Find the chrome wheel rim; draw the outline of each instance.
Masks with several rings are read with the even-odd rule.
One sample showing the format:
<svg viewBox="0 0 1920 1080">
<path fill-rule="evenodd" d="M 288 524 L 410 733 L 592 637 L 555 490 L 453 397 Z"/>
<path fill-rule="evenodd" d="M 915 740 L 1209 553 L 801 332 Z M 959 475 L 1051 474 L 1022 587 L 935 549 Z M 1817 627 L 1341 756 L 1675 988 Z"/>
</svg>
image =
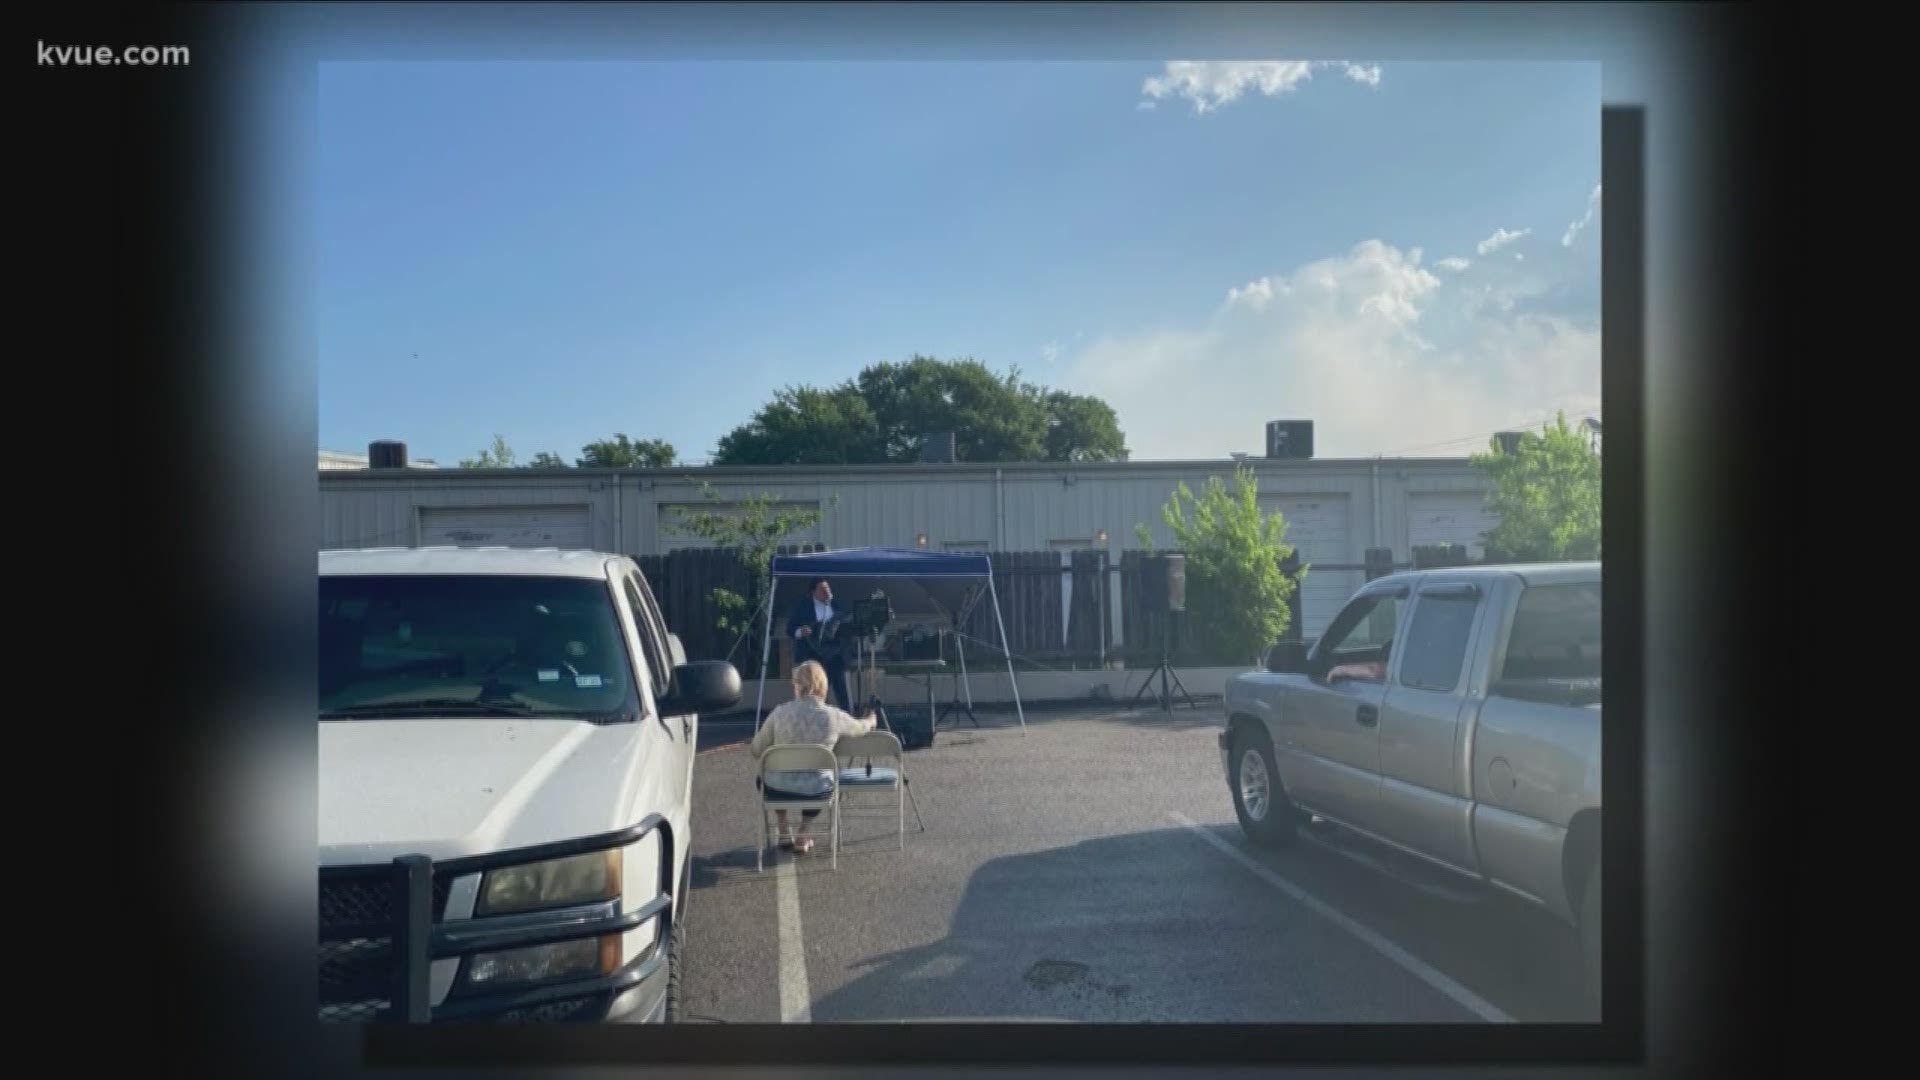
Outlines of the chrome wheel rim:
<svg viewBox="0 0 1920 1080">
<path fill-rule="evenodd" d="M 1247 749 L 1241 757 L 1239 786 L 1242 805 L 1250 818 L 1257 821 L 1264 821 L 1269 811 L 1271 798 L 1271 785 L 1267 767 L 1263 758 L 1257 750 Z"/>
</svg>

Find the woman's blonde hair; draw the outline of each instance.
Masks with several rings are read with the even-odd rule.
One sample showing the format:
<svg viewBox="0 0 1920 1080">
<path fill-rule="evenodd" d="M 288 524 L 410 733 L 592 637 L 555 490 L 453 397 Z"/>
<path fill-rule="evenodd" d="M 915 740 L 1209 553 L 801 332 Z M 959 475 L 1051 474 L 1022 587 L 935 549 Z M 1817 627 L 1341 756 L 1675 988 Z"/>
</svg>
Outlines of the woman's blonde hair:
<svg viewBox="0 0 1920 1080">
<path fill-rule="evenodd" d="M 795 697 L 809 697 L 823 700 L 828 691 L 828 678 L 823 666 L 818 661 L 808 660 L 795 667 L 791 676 Z"/>
</svg>

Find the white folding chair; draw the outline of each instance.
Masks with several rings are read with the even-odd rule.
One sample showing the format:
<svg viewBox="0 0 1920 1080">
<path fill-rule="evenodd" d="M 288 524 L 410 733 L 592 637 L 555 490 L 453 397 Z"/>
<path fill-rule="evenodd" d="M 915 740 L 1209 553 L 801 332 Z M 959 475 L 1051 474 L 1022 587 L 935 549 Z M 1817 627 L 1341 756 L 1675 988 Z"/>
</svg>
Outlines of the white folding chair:
<svg viewBox="0 0 1920 1080">
<path fill-rule="evenodd" d="M 866 790 L 892 790 L 896 796 L 898 821 L 898 850 L 904 849 L 904 797 L 903 747 L 897 736 L 886 730 L 875 730 L 858 735 L 841 736 L 835 743 L 834 753 L 839 763 L 838 788 L 845 791 Z M 875 765 L 875 761 L 892 762 L 891 766 Z"/>
<path fill-rule="evenodd" d="M 757 856 L 756 871 L 764 870 L 764 857 L 770 835 L 777 827 L 777 818 L 770 812 L 777 810 L 796 812 L 807 810 L 823 810 L 831 815 L 830 837 L 831 865 L 837 871 L 837 851 L 840 832 L 839 813 L 839 783 L 835 781 L 827 792 L 818 796 L 798 796 L 776 791 L 768 786 L 768 776 L 780 772 L 817 771 L 834 778 L 838 775 L 838 761 L 833 750 L 819 744 L 792 744 L 771 746 L 760 760 L 760 788 L 762 819 L 762 839 Z"/>
</svg>

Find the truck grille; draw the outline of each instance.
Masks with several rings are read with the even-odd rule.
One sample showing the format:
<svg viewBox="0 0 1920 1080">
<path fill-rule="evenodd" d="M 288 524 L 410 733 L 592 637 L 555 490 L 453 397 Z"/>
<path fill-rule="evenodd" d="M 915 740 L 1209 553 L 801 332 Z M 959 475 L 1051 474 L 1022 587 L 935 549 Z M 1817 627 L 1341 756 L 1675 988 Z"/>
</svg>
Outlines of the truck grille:
<svg viewBox="0 0 1920 1080">
<path fill-rule="evenodd" d="M 377 1020 L 391 1007 L 390 995 L 400 976 L 399 959 L 393 948 L 393 931 L 404 915 L 404 897 L 388 866 L 323 868 L 319 882 L 319 1018 L 324 1022 L 353 1022 Z M 443 919 L 452 881 L 436 876 L 433 884 L 432 909 L 434 921 Z M 363 928 L 364 936 L 339 936 L 350 927 Z"/>
</svg>

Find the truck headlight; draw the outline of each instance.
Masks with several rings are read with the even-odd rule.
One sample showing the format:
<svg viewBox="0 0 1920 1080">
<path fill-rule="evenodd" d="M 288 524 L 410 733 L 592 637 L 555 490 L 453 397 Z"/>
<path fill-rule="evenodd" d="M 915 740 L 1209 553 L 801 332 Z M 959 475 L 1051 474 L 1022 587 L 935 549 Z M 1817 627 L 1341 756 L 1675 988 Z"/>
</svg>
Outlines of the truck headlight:
<svg viewBox="0 0 1920 1080">
<path fill-rule="evenodd" d="M 497 915 L 618 899 L 621 893 L 622 851 L 618 848 L 571 857 L 486 871 L 475 916 Z"/>
<path fill-rule="evenodd" d="M 475 954 L 466 962 L 465 984 L 480 991 L 499 986 L 533 984 L 569 978 L 593 977 L 611 974 L 620 964 L 620 937 L 613 935 L 496 952 Z"/>
</svg>

